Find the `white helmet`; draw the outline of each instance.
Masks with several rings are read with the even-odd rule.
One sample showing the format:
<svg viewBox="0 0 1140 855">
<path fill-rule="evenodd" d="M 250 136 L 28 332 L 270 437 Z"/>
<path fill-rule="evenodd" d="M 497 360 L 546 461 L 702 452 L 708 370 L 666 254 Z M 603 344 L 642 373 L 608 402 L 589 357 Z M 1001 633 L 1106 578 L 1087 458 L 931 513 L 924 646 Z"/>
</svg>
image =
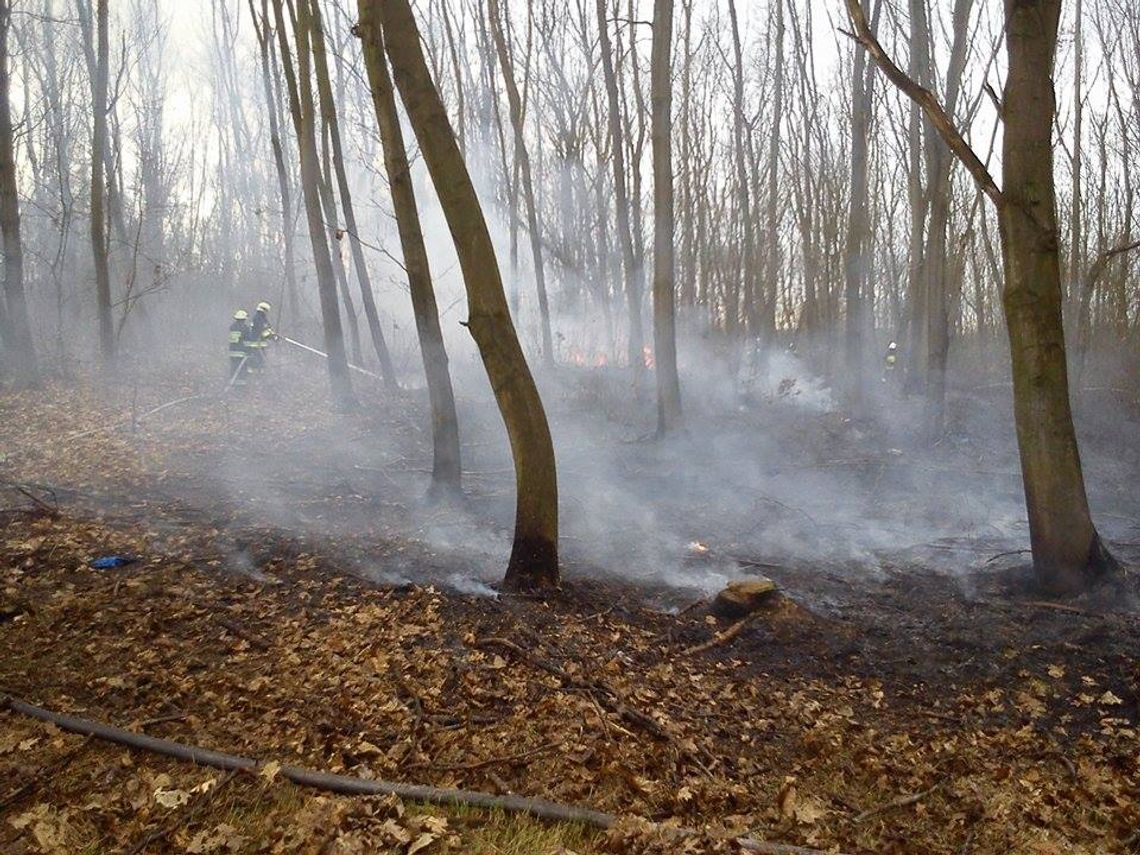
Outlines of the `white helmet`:
<svg viewBox="0 0 1140 855">
<path fill-rule="evenodd" d="M 265 301 L 261 301 L 257 306 L 257 311 L 263 312 L 267 314 L 271 311 L 271 305 Z"/>
<path fill-rule="evenodd" d="M 890 342 L 888 346 L 888 350 L 897 350 L 897 346 L 896 342 L 892 341 L 893 342 Z"/>
</svg>

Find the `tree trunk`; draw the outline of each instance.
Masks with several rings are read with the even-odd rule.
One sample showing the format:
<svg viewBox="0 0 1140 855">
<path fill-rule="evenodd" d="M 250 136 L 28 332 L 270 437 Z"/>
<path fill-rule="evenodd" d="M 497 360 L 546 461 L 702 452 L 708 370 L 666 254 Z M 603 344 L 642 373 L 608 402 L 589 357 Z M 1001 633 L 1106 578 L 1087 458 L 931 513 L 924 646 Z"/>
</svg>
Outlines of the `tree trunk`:
<svg viewBox="0 0 1140 855">
<path fill-rule="evenodd" d="M 780 185 L 779 154 L 782 137 L 785 80 L 784 73 L 784 53 L 785 25 L 783 0 L 777 0 L 775 7 L 775 74 L 773 86 L 773 113 L 768 155 L 767 244 L 767 272 L 764 288 L 765 292 L 763 324 L 768 333 L 775 332 L 780 276 Z M 785 312 L 791 308 L 785 305 Z"/>
<path fill-rule="evenodd" d="M 322 208 L 324 224 L 335 278 L 345 313 L 344 323 L 348 330 L 353 359 L 356 365 L 362 365 L 364 361 L 357 314 L 348 283 L 348 275 L 341 249 L 341 242 L 345 235 L 339 224 L 336 201 L 333 191 L 330 165 L 331 157 L 327 126 L 322 126 L 322 153 L 319 159 L 320 177 L 318 190 Z M 302 8 L 300 26 L 306 25 L 307 12 Z"/>
<path fill-rule="evenodd" d="M 1003 295 L 1012 356 L 1016 428 L 1026 495 L 1034 564 L 1038 577 L 1047 588 L 1060 592 L 1078 592 L 1115 563 L 1101 542 L 1090 516 L 1070 405 L 1062 315 L 1060 256 L 1053 168 L 1052 136 L 1055 101 L 1052 76 L 1062 0 L 1006 0 L 1009 70 L 1003 98 L 1003 192 L 1006 200 L 998 212 L 1006 280 Z"/>
<path fill-rule="evenodd" d="M 1005 278 L 1002 294 L 1012 358 L 1015 421 L 1026 498 L 1034 566 L 1041 586 L 1056 593 L 1075 593 L 1088 589 L 1096 579 L 1118 568 L 1091 521 L 1070 404 L 1062 312 L 1062 296 L 1052 144 L 1055 103 L 1053 76 L 1061 0 L 1005 0 L 1008 71 L 1002 103 L 1003 137 L 1003 186 L 1001 190 L 934 96 L 897 67 L 871 32 L 859 0 L 846 0 L 857 37 L 891 81 L 924 110 L 931 123 L 998 210 Z"/>
<path fill-rule="evenodd" d="M 6 360 L 17 383 L 31 385 L 38 381 L 37 360 L 28 312 L 24 284 L 23 248 L 21 240 L 19 204 L 10 98 L 11 79 L 8 68 L 8 37 L 11 24 L 12 0 L 0 0 L 0 229 L 2 233 L 4 265 L 4 297 L 0 320 L 0 332 Z"/>
<path fill-rule="evenodd" d="M 91 169 L 90 231 L 96 278 L 96 296 L 101 356 L 105 362 L 113 361 L 115 354 L 115 341 L 111 302 L 109 261 L 106 228 L 106 188 L 104 168 L 107 152 L 108 75 L 109 69 L 108 0 L 96 0 L 96 55 L 95 72 L 91 81 L 93 104 L 93 127 Z"/>
<path fill-rule="evenodd" d="M 864 334 L 865 312 L 864 298 L 867 285 L 871 251 L 871 230 L 868 211 L 869 199 L 868 165 L 873 83 L 865 53 L 857 48 L 853 58 L 852 75 L 851 152 L 851 184 L 845 252 L 845 292 L 846 314 L 845 345 L 846 369 L 850 373 L 849 388 L 853 401 L 859 406 L 865 397 L 866 372 L 864 361 Z M 876 2 L 872 12 L 872 27 L 876 26 L 881 3 Z"/>
<path fill-rule="evenodd" d="M 625 162 L 618 91 L 613 59 L 613 51 L 609 35 L 605 0 L 596 0 L 596 8 L 604 82 L 607 95 L 608 115 L 617 228 L 625 280 L 630 325 L 627 352 L 631 368 L 636 372 L 644 364 L 642 351 L 644 338 L 641 313 L 642 272 L 636 260 L 630 222 L 630 204 L 627 192 Z"/>
<path fill-rule="evenodd" d="M 385 164 L 409 285 L 428 389 L 432 415 L 433 449 L 432 489 L 434 494 L 459 493 L 461 488 L 461 463 L 458 424 L 452 386 L 429 264 L 416 205 L 412 180 L 382 38 L 382 31 L 371 15 L 372 10 L 361 7 L 358 32 L 362 40 L 365 61 L 382 143 Z"/>
<path fill-rule="evenodd" d="M 740 260 L 739 264 L 740 280 L 736 285 L 726 321 L 730 332 L 735 332 L 740 321 L 740 303 L 743 302 L 745 316 L 748 320 L 748 332 L 756 335 L 756 277 L 756 236 L 747 164 L 748 140 L 745 124 L 744 102 L 743 57 L 735 0 L 728 0 L 734 61 L 733 70 L 733 152 L 736 171 L 736 189 L 741 235 Z"/>
<path fill-rule="evenodd" d="M 273 4 L 282 64 L 285 74 L 291 112 L 298 142 L 301 165 L 301 180 L 308 228 L 315 264 L 331 390 L 336 406 L 341 409 L 351 409 L 355 404 L 348 369 L 332 262 L 324 230 L 319 189 L 320 173 L 316 143 L 314 112 L 308 62 L 306 27 L 299 25 L 297 29 L 299 75 L 294 72 L 281 0 L 273 0 Z"/>
<path fill-rule="evenodd" d="M 654 361 L 657 385 L 658 411 L 657 434 L 662 436 L 676 428 L 681 419 L 681 402 L 677 363 L 674 299 L 674 198 L 671 139 L 671 49 L 673 0 L 655 0 L 651 65 L 652 139 L 654 187 L 654 266 L 653 289 L 654 311 Z"/>
<path fill-rule="evenodd" d="M 337 112 L 330 80 L 319 0 L 300 0 L 309 3 L 313 52 L 321 113 L 331 144 L 331 159 L 337 182 L 347 235 L 372 343 L 378 359 L 386 387 L 394 390 L 397 385 L 393 363 L 383 334 L 359 235 L 343 154 Z"/>
<path fill-rule="evenodd" d="M 527 224 L 534 268 L 542 335 L 543 359 L 552 364 L 554 356 L 550 317 L 541 244 L 541 223 L 534 192 L 530 161 L 525 141 L 522 103 L 516 83 L 503 28 L 498 0 L 489 0 L 488 11 L 491 32 L 502 73 L 508 98 L 509 114 L 514 136 L 514 151 L 526 205 Z"/>
<path fill-rule="evenodd" d="M 517 496 L 514 539 L 504 584 L 509 589 L 549 589 L 558 585 L 558 493 L 553 445 L 543 406 L 513 325 L 493 247 L 479 202 L 437 89 L 431 79 L 422 52 L 418 30 L 408 0 L 359 0 L 362 24 L 382 23 L 384 39 L 396 82 L 441 203 L 459 258 L 469 303 L 469 329 L 479 349 L 508 433 L 515 467 Z"/>
</svg>

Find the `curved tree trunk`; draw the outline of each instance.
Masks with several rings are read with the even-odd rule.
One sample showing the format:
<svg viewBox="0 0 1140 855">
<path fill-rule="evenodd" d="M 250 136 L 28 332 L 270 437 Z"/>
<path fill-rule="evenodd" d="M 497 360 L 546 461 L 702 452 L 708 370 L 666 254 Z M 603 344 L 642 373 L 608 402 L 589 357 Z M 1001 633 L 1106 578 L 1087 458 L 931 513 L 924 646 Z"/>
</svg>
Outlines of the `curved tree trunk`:
<svg viewBox="0 0 1140 855">
<path fill-rule="evenodd" d="M 517 495 L 514 540 L 504 583 L 509 590 L 554 588 L 558 582 L 558 495 L 553 445 L 543 406 L 511 320 L 498 265 L 479 202 L 459 149 L 447 114 L 424 60 L 418 30 L 408 0 L 359 0 L 361 27 L 382 23 L 385 46 L 392 64 L 395 81 L 406 108 L 454 240 L 464 278 L 469 307 L 468 327 L 479 349 L 508 433 L 515 467 Z"/>
<path fill-rule="evenodd" d="M 385 164 L 409 285 L 432 413 L 433 451 L 432 489 L 434 493 L 459 493 L 461 486 L 461 460 L 457 417 L 452 386 L 427 254 L 423 239 L 405 147 L 383 45 L 381 29 L 362 12 L 359 31 L 384 153 Z"/>
</svg>

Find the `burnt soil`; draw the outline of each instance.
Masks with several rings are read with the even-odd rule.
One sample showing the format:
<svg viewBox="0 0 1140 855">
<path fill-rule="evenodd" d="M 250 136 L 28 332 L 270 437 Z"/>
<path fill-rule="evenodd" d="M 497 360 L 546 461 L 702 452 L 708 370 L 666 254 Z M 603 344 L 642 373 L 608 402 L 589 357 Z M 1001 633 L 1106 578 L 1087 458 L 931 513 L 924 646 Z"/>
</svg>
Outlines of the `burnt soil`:
<svg viewBox="0 0 1140 855">
<path fill-rule="evenodd" d="M 467 524 L 451 526 L 452 508 L 415 500 L 430 466 L 421 395 L 369 399 L 358 414 L 328 413 L 319 375 L 221 402 L 211 395 L 132 423 L 131 414 L 210 388 L 199 374 L 149 376 L 144 394 L 71 378 L 0 398 L 0 573 L 0 690 L 30 703 L 211 749 L 367 777 L 538 796 L 629 817 L 608 834 L 566 830 L 559 844 L 581 851 L 735 851 L 734 835 L 849 853 L 1092 853 L 1140 851 L 1140 615 L 1133 571 L 1080 598 L 1054 601 L 1037 590 L 1023 555 L 999 556 L 959 575 L 931 569 L 902 555 L 860 574 L 843 564 L 733 555 L 777 582 L 782 592 L 729 642 L 693 652 L 731 624 L 712 616 L 700 591 L 622 582 L 621 569 L 567 560 L 562 589 L 546 597 L 497 596 L 462 548 L 415 535 L 429 518 L 460 540 Z M 146 851 L 556 851 L 552 844 L 491 844 L 475 830 L 502 819 L 438 810 L 405 812 L 387 800 L 323 797 L 268 774 L 227 779 L 219 773 L 71 735 L 8 711 L 0 714 L 0 852 L 123 852 L 148 840 Z M 501 478 L 470 481 L 467 515 L 511 502 Z M 112 553 L 138 557 L 120 569 L 92 570 L 88 559 Z M 208 780 L 223 781 L 225 796 L 206 797 Z M 1126 563 L 1135 560 L 1134 546 L 1113 544 Z M 343 440 L 335 458 L 328 451 L 328 436 Z M 506 537 L 491 511 L 488 532 Z M 674 824 L 699 833 L 663 833 Z M 715 550 L 688 563 L 719 560 Z"/>
</svg>

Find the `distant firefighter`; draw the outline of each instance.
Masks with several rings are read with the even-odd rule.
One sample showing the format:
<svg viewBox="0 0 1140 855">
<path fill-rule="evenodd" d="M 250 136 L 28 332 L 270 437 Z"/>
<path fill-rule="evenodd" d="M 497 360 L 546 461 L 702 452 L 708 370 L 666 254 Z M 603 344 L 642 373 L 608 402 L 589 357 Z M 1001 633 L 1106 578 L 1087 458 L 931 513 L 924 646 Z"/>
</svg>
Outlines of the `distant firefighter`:
<svg viewBox="0 0 1140 855">
<path fill-rule="evenodd" d="M 267 302 L 263 301 L 258 304 L 252 320 L 250 334 L 250 367 L 253 372 L 259 373 L 264 369 L 265 361 L 265 351 L 270 341 L 276 341 L 280 338 L 270 325 L 269 316 L 271 305 Z"/>
<path fill-rule="evenodd" d="M 896 342 L 891 341 L 888 345 L 884 361 L 884 369 L 883 382 L 887 382 L 888 378 L 891 377 L 896 369 L 898 360 L 898 347 Z"/>
<path fill-rule="evenodd" d="M 228 347 L 229 363 L 229 380 L 235 385 L 244 385 L 248 371 L 250 362 L 251 325 L 248 314 L 244 309 L 239 309 L 234 313 L 232 322 L 229 329 L 229 343 Z"/>
</svg>

